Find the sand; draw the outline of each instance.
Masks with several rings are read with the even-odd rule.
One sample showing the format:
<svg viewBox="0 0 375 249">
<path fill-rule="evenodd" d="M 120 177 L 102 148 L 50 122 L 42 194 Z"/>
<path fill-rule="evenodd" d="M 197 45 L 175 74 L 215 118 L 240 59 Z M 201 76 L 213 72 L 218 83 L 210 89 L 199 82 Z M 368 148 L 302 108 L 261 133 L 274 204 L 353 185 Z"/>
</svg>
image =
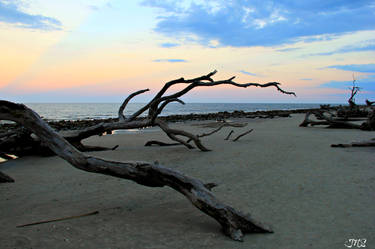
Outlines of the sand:
<svg viewBox="0 0 375 249">
<path fill-rule="evenodd" d="M 375 133 L 356 130 L 336 130 L 319 127 L 299 128 L 298 124 L 303 120 L 303 115 L 295 114 L 292 118 L 260 119 L 245 119 L 235 120 L 250 123 L 244 128 L 234 128 L 237 134 L 250 128 L 255 130 L 237 142 L 223 140 L 232 128 L 228 127 L 209 137 L 202 138 L 205 145 L 214 151 L 208 152 L 189 150 L 182 146 L 166 147 L 143 147 L 144 143 L 150 139 L 168 140 L 164 134 L 157 129 L 148 131 L 89 138 L 86 142 L 93 145 L 112 146 L 119 144 L 118 150 L 90 153 L 94 155 L 114 160 L 139 160 L 154 161 L 205 181 L 220 184 L 213 191 L 221 200 L 242 211 L 251 213 L 253 217 L 272 226 L 274 234 L 247 234 L 242 243 L 233 241 L 222 234 L 218 223 L 195 208 L 180 194 L 168 188 L 148 188 L 129 181 L 77 170 L 58 157 L 27 157 L 0 164 L 0 170 L 15 178 L 16 184 L 0 184 L 0 248 L 155 248 L 260 248 L 264 249 L 343 248 L 349 239 L 367 239 L 366 248 L 375 248 L 375 148 L 331 148 L 330 143 L 346 143 L 375 137 Z M 28 223 L 88 213 L 99 210 L 97 215 L 21 228 L 15 226 Z M 198 133 L 206 132 L 213 129 L 194 125 L 204 121 L 179 123 L 171 125 Z"/>
</svg>

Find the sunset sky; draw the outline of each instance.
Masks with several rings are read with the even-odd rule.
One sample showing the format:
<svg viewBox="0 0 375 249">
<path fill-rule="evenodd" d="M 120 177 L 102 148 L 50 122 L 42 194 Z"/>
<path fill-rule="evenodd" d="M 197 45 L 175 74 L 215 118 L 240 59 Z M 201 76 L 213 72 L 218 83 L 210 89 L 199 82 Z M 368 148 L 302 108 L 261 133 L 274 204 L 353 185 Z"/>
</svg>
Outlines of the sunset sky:
<svg viewBox="0 0 375 249">
<path fill-rule="evenodd" d="M 282 95 L 273 89 L 241 88 L 226 86 L 196 89 L 181 99 L 190 102 L 259 102 L 346 103 L 353 76 L 361 90 L 356 100 L 363 103 L 365 99 L 375 100 L 375 2 L 368 0 L 228 0 L 205 1 L 201 0 L 172 1 L 152 0 L 63 0 L 0 0 L 0 98 L 18 102 L 121 102 L 130 92 L 150 87 L 150 92 L 136 98 L 134 102 L 143 102 L 149 99 L 165 82 L 179 77 L 192 78 L 217 70 L 216 80 L 237 76 L 237 83 L 279 81 L 284 89 L 297 92 L 297 97 Z"/>
</svg>

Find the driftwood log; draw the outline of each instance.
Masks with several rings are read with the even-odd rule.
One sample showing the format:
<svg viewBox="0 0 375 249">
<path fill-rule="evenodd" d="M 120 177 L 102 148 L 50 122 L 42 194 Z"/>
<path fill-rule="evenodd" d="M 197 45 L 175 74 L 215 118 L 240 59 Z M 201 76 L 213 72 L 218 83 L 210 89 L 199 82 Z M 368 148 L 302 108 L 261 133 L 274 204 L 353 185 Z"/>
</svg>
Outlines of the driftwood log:
<svg viewBox="0 0 375 249">
<path fill-rule="evenodd" d="M 328 110 L 321 109 L 323 110 L 319 110 L 311 111 L 307 112 L 303 121 L 299 126 L 302 127 L 321 125 L 325 125 L 329 128 L 341 128 L 352 129 L 371 130 L 375 130 L 375 111 L 373 110 L 368 111 L 368 115 L 364 122 L 360 124 L 352 122 L 350 121 L 357 121 L 361 119 L 346 117 L 345 119 L 339 118 L 334 114 Z M 315 116 L 316 120 L 311 119 L 311 116 Z"/>
<path fill-rule="evenodd" d="M 83 129 L 64 131 L 60 131 L 60 135 L 64 137 L 67 141 L 81 151 L 106 150 L 114 148 L 105 148 L 97 146 L 90 147 L 83 144 L 82 140 L 95 135 L 110 134 L 113 130 L 126 129 L 137 129 L 155 126 L 159 126 L 166 134 L 170 139 L 177 143 L 185 146 L 190 149 L 197 148 L 203 151 L 209 151 L 209 149 L 203 145 L 199 137 L 191 133 L 181 130 L 175 129 L 171 129 L 165 121 L 161 120 L 158 116 L 169 103 L 176 102 L 184 104 L 179 98 L 193 89 L 199 87 L 208 87 L 220 85 L 229 85 L 242 88 L 253 87 L 258 87 L 263 88 L 270 87 L 274 87 L 283 94 L 295 95 L 295 92 L 288 92 L 281 89 L 278 82 L 271 82 L 263 84 L 257 83 L 246 83 L 242 84 L 234 82 L 234 77 L 224 80 L 215 81 L 211 78 L 218 72 L 216 70 L 206 75 L 191 79 L 187 79 L 181 78 L 167 82 L 159 92 L 154 97 L 154 98 L 137 111 L 128 117 L 125 117 L 124 112 L 129 102 L 138 95 L 149 91 L 149 89 L 140 90 L 129 95 L 121 105 L 118 111 L 118 120 L 111 122 L 103 122 Z M 41 143 L 38 137 L 32 137 L 30 130 L 29 133 L 13 141 L 9 138 L 0 138 L 0 151 L 6 154 L 12 154 L 18 156 L 25 154 L 38 154 L 43 153 L 50 154 L 53 152 Z M 167 95 L 166 92 L 173 86 L 179 84 L 186 85 L 183 89 L 174 93 Z M 144 113 L 148 114 L 144 117 L 140 118 Z M 192 141 L 194 145 L 190 143 Z"/>
<path fill-rule="evenodd" d="M 5 101 L 0 101 L 0 119 L 5 120 L 11 120 L 22 125 L 31 131 L 47 146 L 55 153 L 76 168 L 82 170 L 130 180 L 142 185 L 150 187 L 162 187 L 166 186 L 170 187 L 184 195 L 192 204 L 200 210 L 213 218 L 222 226 L 224 233 L 232 238 L 233 240 L 242 241 L 244 233 L 269 233 L 273 231 L 266 226 L 254 220 L 248 215 L 246 215 L 223 203 L 216 198 L 210 189 L 216 185 L 212 183 L 205 184 L 199 180 L 185 175 L 177 171 L 165 167 L 157 163 L 153 163 L 138 161 L 125 161 L 123 162 L 111 161 L 87 155 L 79 151 L 58 133 L 51 128 L 46 122 L 41 119 L 39 115 L 24 105 Z"/>
</svg>

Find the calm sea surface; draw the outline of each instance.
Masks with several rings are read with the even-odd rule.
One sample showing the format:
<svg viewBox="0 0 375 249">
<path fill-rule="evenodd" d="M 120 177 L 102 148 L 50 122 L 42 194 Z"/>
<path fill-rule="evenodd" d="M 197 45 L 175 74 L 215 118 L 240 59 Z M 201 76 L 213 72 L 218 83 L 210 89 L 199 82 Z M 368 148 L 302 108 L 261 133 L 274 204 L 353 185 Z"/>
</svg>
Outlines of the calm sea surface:
<svg viewBox="0 0 375 249">
<path fill-rule="evenodd" d="M 117 117 L 117 113 L 120 103 L 28 103 L 27 106 L 31 108 L 43 117 L 52 120 L 67 120 L 90 119 L 98 119 L 113 118 Z M 177 114 L 204 113 L 214 113 L 224 111 L 232 112 L 236 110 L 248 112 L 262 110 L 286 110 L 312 108 L 319 108 L 320 104 L 308 104 L 268 103 L 270 104 L 264 103 L 188 103 L 184 105 L 176 103 L 170 103 L 164 110 L 161 115 L 163 116 Z M 145 104 L 139 103 L 129 103 L 125 112 L 125 115 L 130 115 L 143 106 Z M 147 116 L 147 113 L 142 114 Z"/>
</svg>

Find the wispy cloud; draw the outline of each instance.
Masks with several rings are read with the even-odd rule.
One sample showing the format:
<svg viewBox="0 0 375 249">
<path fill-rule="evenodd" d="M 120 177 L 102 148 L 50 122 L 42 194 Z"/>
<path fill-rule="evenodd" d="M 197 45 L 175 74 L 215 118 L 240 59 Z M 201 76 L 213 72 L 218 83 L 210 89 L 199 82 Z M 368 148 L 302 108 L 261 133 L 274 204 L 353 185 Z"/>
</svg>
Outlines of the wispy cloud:
<svg viewBox="0 0 375 249">
<path fill-rule="evenodd" d="M 310 81 L 314 79 L 311 78 L 302 78 L 299 80 Z"/>
<path fill-rule="evenodd" d="M 17 1 L 14 3 L 6 1 L 0 1 L 0 22 L 14 25 L 18 27 L 31 29 L 50 30 L 60 30 L 62 25 L 60 21 L 54 18 L 41 15 L 35 15 L 29 14 L 19 9 L 19 2 L 17 5 Z"/>
<path fill-rule="evenodd" d="M 155 31 L 171 36 L 184 37 L 191 35 L 198 37 L 198 42 L 208 46 L 212 40 L 218 41 L 221 46 L 270 46 L 294 43 L 299 40 L 312 41 L 317 39 L 312 36 L 326 35 L 324 39 L 329 39 L 328 34 L 333 36 L 347 32 L 375 29 L 375 6 L 372 0 L 342 0 L 338 1 L 316 0 L 305 1 L 295 0 L 255 0 L 251 1 L 245 0 L 228 1 L 220 0 L 202 1 L 196 0 L 178 1 L 145 0 L 142 4 L 162 10 Z"/>
<path fill-rule="evenodd" d="M 168 48 L 177 47 L 181 45 L 177 43 L 176 43 L 163 43 L 159 45 L 164 48 Z"/>
<path fill-rule="evenodd" d="M 334 65 L 326 67 L 327 68 L 331 68 L 346 71 L 358 72 L 367 73 L 375 73 L 375 64 L 352 64 L 348 65 Z M 375 85 L 375 82 L 374 83 Z"/>
<path fill-rule="evenodd" d="M 302 56 L 304 57 L 309 56 L 329 56 L 335 54 L 346 53 L 355 52 L 374 51 L 375 51 L 375 40 L 368 40 L 370 41 L 365 41 L 360 44 L 351 45 L 345 46 L 341 48 L 327 52 L 315 53 L 314 53 Z"/>
<path fill-rule="evenodd" d="M 258 75 L 250 72 L 248 72 L 244 70 L 240 70 L 239 72 L 240 72 L 247 75 L 253 76 L 257 76 Z"/>
<path fill-rule="evenodd" d="M 165 62 L 174 63 L 187 62 L 187 60 L 181 59 L 155 59 L 157 60 L 153 60 L 153 62 Z"/>
<path fill-rule="evenodd" d="M 294 51 L 302 49 L 297 47 L 295 48 L 287 48 L 275 50 L 278 52 L 287 52 Z"/>
</svg>

